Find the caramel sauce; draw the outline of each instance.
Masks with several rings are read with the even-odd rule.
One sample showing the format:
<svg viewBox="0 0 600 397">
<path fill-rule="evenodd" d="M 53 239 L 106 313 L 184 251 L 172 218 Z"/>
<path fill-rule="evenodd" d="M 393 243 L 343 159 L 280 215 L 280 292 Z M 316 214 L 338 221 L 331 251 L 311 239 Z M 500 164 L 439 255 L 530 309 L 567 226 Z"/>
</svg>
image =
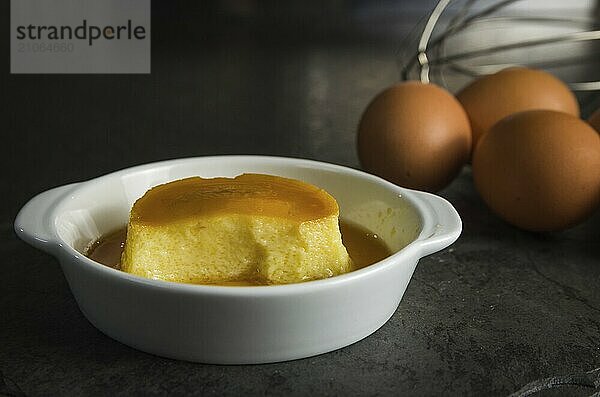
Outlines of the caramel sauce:
<svg viewBox="0 0 600 397">
<path fill-rule="evenodd" d="M 152 188 L 133 205 L 131 216 L 132 221 L 147 224 L 162 224 L 194 217 L 225 213 L 245 214 L 284 218 L 301 222 L 318 219 L 339 214 L 339 209 L 335 199 L 324 190 L 310 184 L 298 180 L 263 174 L 244 174 L 233 178 L 210 178 L 192 177 L 171 182 Z"/>
<path fill-rule="evenodd" d="M 391 252 L 379 237 L 361 226 L 350 222 L 346 222 L 342 220 L 340 223 L 340 228 L 343 243 L 355 265 L 355 270 L 368 266 L 385 258 L 391 254 Z M 85 255 L 94 261 L 115 269 L 120 270 L 120 264 L 121 256 L 126 239 L 126 227 L 103 236 L 90 245 Z M 242 286 L 261 285 L 251 281 L 241 280 L 240 281 L 224 282 L 219 283 L 219 285 L 233 286 Z"/>
</svg>

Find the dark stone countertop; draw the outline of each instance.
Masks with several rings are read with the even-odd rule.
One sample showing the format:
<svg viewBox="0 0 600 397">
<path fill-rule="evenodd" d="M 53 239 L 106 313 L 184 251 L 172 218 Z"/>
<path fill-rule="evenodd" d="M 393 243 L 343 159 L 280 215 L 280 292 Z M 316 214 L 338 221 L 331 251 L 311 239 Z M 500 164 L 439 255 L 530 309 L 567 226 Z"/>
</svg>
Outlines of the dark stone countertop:
<svg viewBox="0 0 600 397">
<path fill-rule="evenodd" d="M 195 155 L 245 153 L 304 157 L 357 167 L 354 140 L 357 122 L 364 107 L 377 92 L 397 79 L 396 42 L 371 36 L 358 39 L 341 35 L 280 38 L 263 33 L 196 36 L 183 41 L 192 23 L 155 23 L 151 76 L 100 75 L 9 75 L 7 61 L 0 64 L 3 127 L 2 166 L 8 176 L 1 185 L 0 254 L 4 259 L 0 288 L 0 395 L 247 395 L 508 395 L 536 379 L 580 373 L 579 377 L 553 379 L 593 384 L 600 364 L 600 213 L 574 229 L 552 234 L 532 234 L 506 225 L 487 210 L 475 192 L 468 166 L 451 186 L 440 193 L 454 204 L 464 220 L 464 234 L 449 248 L 421 260 L 395 316 L 373 335 L 346 348 L 311 358 L 275 364 L 247 366 L 218 366 L 176 361 L 142 353 L 110 339 L 91 326 L 78 309 L 56 260 L 18 240 L 11 227 L 15 214 L 26 200 L 42 190 L 145 162 Z M 600 391 L 592 386 L 551 391 L 544 394 L 587 396 Z M 182 40 L 160 40 L 160 33 L 168 31 Z M 0 46 L 1 53 L 8 53 L 6 39 Z"/>
</svg>

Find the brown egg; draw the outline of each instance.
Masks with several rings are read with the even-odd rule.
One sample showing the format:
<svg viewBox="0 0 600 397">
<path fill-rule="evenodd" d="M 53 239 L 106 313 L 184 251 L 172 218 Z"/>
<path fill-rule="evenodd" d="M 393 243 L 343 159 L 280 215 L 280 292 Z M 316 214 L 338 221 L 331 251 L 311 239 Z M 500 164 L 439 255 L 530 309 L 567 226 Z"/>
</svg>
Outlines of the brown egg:
<svg viewBox="0 0 600 397">
<path fill-rule="evenodd" d="M 470 156 L 471 136 L 468 120 L 466 114 L 459 103 L 450 93 L 435 85 L 416 82 L 406 82 L 390 87 L 382 92 L 368 105 L 359 124 L 357 141 L 359 158 L 364 169 L 401 186 L 434 192 L 440 190 L 452 181 Z"/>
<path fill-rule="evenodd" d="M 508 68 L 494 74 L 483 77 L 474 81 L 459 92 L 457 98 L 463 106 L 469 118 L 473 135 L 473 149 L 482 135 L 501 119 L 511 114 L 526 110 L 541 109 L 556 110 L 579 116 L 579 108 L 578 103 L 574 95 L 564 83 L 552 75 L 544 71 L 524 68 Z"/>
<path fill-rule="evenodd" d="M 599 108 L 592 114 L 588 120 L 588 122 L 596 131 L 600 133 L 600 108 Z"/>
<path fill-rule="evenodd" d="M 511 115 L 494 125 L 488 133 L 483 136 L 473 155 L 473 175 L 476 187 L 483 199 L 494 212 L 509 223 L 524 229 L 534 231 L 550 231 L 568 228 L 583 220 L 594 211 L 600 201 L 600 137 L 588 124 L 576 117 L 565 113 L 546 110 L 533 110 Z"/>
</svg>

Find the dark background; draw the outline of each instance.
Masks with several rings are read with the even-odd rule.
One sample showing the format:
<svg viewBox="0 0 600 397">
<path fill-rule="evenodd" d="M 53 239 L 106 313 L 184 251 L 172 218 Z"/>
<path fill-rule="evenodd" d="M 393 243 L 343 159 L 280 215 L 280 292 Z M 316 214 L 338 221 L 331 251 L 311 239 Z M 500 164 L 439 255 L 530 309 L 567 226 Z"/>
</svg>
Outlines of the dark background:
<svg viewBox="0 0 600 397">
<path fill-rule="evenodd" d="M 11 75 L 9 56 L 9 1 L 0 2 L 1 27 L 5 39 L 1 41 L 0 86 L 5 144 L 1 146 L 3 167 L 10 175 L 0 219 L 11 219 L 26 200 L 34 194 L 50 187 L 87 179 L 132 165 L 169 158 L 215 154 L 268 154 L 311 158 L 348 165 L 358 166 L 354 146 L 354 136 L 360 113 L 376 92 L 400 78 L 396 57 L 402 38 L 425 13 L 432 1 L 409 1 L 400 7 L 394 2 L 331 1 L 327 2 L 227 1 L 154 1 L 152 13 L 152 62 L 151 75 Z"/>
<path fill-rule="evenodd" d="M 1 162 L 6 174 L 2 186 L 0 255 L 4 258 L 0 289 L 0 395 L 149 395 L 182 394 L 213 395 L 265 394 L 294 395 L 321 394 L 506 395 L 539 378 L 590 371 L 600 366 L 600 216 L 596 216 L 576 228 L 561 233 L 535 234 L 520 231 L 500 221 L 487 210 L 474 191 L 468 166 L 452 185 L 440 193 L 455 205 L 464 220 L 464 234 L 451 248 L 422 259 L 397 312 L 387 324 L 369 338 L 336 352 L 293 362 L 255 366 L 212 366 L 174 361 L 141 353 L 115 342 L 94 329 L 79 312 L 56 260 L 16 239 L 11 225 L 18 210 L 31 196 L 48 188 L 94 177 L 132 165 L 177 157 L 222 154 L 266 154 L 309 158 L 358 167 L 354 141 L 360 114 L 375 93 L 398 80 L 403 38 L 433 5 L 433 1 L 379 2 L 356 1 L 294 2 L 260 1 L 152 2 L 152 73 L 148 75 L 10 75 L 9 70 L 9 1 L 0 1 L 0 68 Z M 591 395 L 592 387 L 563 389 L 546 395 Z"/>
</svg>

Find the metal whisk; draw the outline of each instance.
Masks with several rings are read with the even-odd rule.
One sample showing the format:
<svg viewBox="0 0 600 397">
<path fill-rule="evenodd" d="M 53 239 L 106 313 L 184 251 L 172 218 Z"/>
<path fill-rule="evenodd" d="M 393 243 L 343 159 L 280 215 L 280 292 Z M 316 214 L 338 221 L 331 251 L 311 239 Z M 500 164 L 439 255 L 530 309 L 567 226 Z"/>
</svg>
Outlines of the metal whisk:
<svg viewBox="0 0 600 397">
<path fill-rule="evenodd" d="M 492 73 L 510 66 L 526 66 L 549 70 L 558 76 L 581 96 L 587 94 L 588 99 L 594 97 L 597 101 L 600 90 L 600 23 L 593 16 L 573 18 L 562 15 L 552 15 L 552 10 L 543 10 L 542 15 L 526 15 L 527 0 L 500 0 L 495 2 L 472 0 L 460 1 L 440 0 L 427 19 L 419 37 L 416 54 L 412 53 L 401 61 L 402 79 L 416 79 L 426 82 L 433 81 L 454 91 L 475 77 Z"/>
</svg>

